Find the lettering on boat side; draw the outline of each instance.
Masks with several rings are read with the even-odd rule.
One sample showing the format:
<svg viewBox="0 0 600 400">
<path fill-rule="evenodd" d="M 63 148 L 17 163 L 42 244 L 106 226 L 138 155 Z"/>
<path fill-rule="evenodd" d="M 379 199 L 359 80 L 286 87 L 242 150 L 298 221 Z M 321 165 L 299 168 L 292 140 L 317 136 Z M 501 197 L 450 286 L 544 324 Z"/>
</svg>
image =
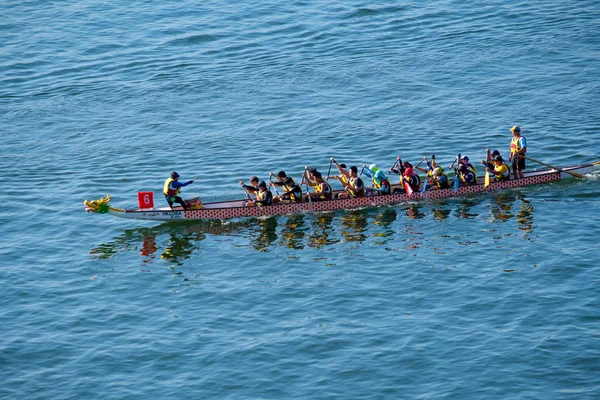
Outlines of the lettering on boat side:
<svg viewBox="0 0 600 400">
<path fill-rule="evenodd" d="M 157 212 L 146 212 L 142 213 L 143 218 L 144 217 L 169 217 L 172 219 L 182 219 L 182 212 L 180 211 L 172 211 L 168 212 L 161 212 L 163 213 Z"/>
</svg>

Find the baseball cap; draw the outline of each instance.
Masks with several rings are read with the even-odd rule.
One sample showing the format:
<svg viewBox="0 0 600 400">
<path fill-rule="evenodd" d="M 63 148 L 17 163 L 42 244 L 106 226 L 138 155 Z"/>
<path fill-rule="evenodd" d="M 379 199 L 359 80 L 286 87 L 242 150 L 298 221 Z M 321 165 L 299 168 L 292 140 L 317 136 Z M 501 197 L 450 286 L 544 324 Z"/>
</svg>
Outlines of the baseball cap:
<svg viewBox="0 0 600 400">
<path fill-rule="evenodd" d="M 511 132 L 520 132 L 520 127 L 517 125 L 516 125 L 511 128 L 510 129 Z"/>
<path fill-rule="evenodd" d="M 175 171 L 171 173 L 171 178 L 176 178 L 180 176 L 177 172 L 175 172 Z"/>
</svg>

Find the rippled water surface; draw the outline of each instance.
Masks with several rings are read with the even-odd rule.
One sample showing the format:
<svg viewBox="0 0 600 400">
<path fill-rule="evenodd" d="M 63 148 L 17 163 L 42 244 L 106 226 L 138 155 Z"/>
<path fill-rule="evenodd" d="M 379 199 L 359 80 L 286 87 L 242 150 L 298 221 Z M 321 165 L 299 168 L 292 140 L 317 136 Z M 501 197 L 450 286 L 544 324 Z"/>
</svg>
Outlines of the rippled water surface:
<svg viewBox="0 0 600 400">
<path fill-rule="evenodd" d="M 159 204 L 163 181 L 175 169 L 186 179 L 201 176 L 184 194 L 200 194 L 205 202 L 245 197 L 237 182 L 283 169 L 296 178 L 307 164 L 327 171 L 330 156 L 349 164 L 391 166 L 398 155 L 411 162 L 433 153 L 445 166 L 460 152 L 478 163 L 489 147 L 507 154 L 511 125 L 520 124 L 532 158 L 561 166 L 599 161 L 600 131 L 600 6 L 595 1 L 519 2 L 326 2 L 317 0 L 285 2 L 93 2 L 38 1 L 6 2 L 0 5 L 0 87 L 1 148 L 0 275 L 1 287 L 0 398 L 46 399 L 51 398 L 350 399 L 444 398 L 594 399 L 600 397 L 600 279 L 597 217 L 600 183 L 598 170 L 583 179 L 457 199 L 332 213 L 212 222 L 166 223 L 127 220 L 85 213 L 82 201 L 111 194 L 114 207 L 136 207 L 138 191 L 154 191 Z"/>
</svg>

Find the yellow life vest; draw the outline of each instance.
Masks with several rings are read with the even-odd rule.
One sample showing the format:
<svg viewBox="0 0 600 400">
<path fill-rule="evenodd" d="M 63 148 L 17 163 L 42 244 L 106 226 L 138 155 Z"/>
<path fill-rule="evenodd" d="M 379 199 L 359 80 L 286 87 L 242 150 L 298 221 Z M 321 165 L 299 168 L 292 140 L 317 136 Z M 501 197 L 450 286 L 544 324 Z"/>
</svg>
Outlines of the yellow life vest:
<svg viewBox="0 0 600 400">
<path fill-rule="evenodd" d="M 291 202 L 292 201 L 299 201 L 299 199 L 293 194 L 294 186 L 289 186 L 284 184 L 283 187 L 285 192 L 288 193 L 289 193 Z M 300 186 L 300 198 L 302 197 L 301 190 Z"/>
<path fill-rule="evenodd" d="M 356 191 L 355 192 L 354 187 L 358 179 L 361 179 L 358 177 L 354 177 L 356 178 L 350 178 L 349 182 L 348 190 L 349 194 L 353 197 L 360 197 L 364 195 L 364 184 L 363 186 L 360 190 Z"/>
<path fill-rule="evenodd" d="M 501 180 L 506 180 L 510 178 L 510 171 L 508 167 L 505 163 L 504 163 L 499 166 L 494 166 L 494 170 L 493 172 L 496 179 Z"/>
<path fill-rule="evenodd" d="M 436 168 L 440 168 L 442 172 L 441 172 L 440 176 L 439 174 L 440 179 L 434 179 L 433 174 L 433 170 L 428 171 L 427 175 L 428 179 L 436 184 L 438 188 L 442 188 L 442 178 L 445 178 L 446 185 L 444 186 L 448 186 L 449 182 L 448 176 L 445 172 L 442 167 L 437 166 Z"/>
<path fill-rule="evenodd" d="M 315 185 L 312 187 L 315 189 L 315 193 L 318 193 L 322 195 L 318 196 L 322 199 L 326 199 L 331 198 L 332 193 L 332 189 L 329 183 L 325 181 L 321 182 L 326 184 L 325 190 L 322 189 L 321 184 L 322 183 L 316 183 L 315 181 Z"/>
<path fill-rule="evenodd" d="M 520 136 L 518 137 L 514 137 L 511 139 L 510 150 L 511 155 L 512 155 L 519 152 L 521 149 L 520 145 L 520 141 L 521 137 Z"/>
<path fill-rule="evenodd" d="M 175 189 L 171 189 L 170 186 L 170 184 L 175 180 L 172 178 L 168 178 L 165 182 L 163 190 L 163 193 L 168 196 L 175 196 L 179 194 L 180 190 L 180 188 Z"/>
</svg>

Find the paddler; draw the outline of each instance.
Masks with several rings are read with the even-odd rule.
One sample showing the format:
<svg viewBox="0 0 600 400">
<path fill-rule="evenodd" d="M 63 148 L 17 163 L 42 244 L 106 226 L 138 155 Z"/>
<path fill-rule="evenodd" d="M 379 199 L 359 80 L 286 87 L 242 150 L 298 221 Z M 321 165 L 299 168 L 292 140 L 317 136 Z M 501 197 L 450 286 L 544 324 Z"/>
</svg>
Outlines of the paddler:
<svg viewBox="0 0 600 400">
<path fill-rule="evenodd" d="M 398 168 L 393 167 L 389 171 L 401 176 L 400 183 L 406 180 L 413 191 L 418 191 L 421 183 L 421 180 L 418 174 L 415 173 L 413 166 L 410 162 L 403 162 L 399 159 L 397 164 Z M 395 189 L 394 192 L 397 193 L 402 189 Z"/>
<path fill-rule="evenodd" d="M 300 186 L 294 182 L 293 178 L 289 177 L 285 177 L 281 185 L 277 185 L 283 187 L 284 193 L 280 195 L 273 198 L 273 203 L 278 203 L 287 200 L 291 202 L 302 202 L 302 190 Z M 271 185 L 276 185 L 278 182 L 272 182 Z"/>
<path fill-rule="evenodd" d="M 525 137 L 521 136 L 520 128 L 517 124 L 510 129 L 514 137 L 511 139 L 509 161 L 512 162 L 512 166 L 513 172 L 515 179 L 523 178 L 523 171 L 525 168 L 525 158 L 521 156 L 524 156 L 527 150 L 527 146 Z"/>
<path fill-rule="evenodd" d="M 369 196 L 378 195 L 387 195 L 391 193 L 391 186 L 389 181 L 381 169 L 375 164 L 371 164 L 368 168 L 363 164 L 363 171 L 368 177 L 372 178 L 373 186 L 365 188 L 365 195 Z"/>
<path fill-rule="evenodd" d="M 332 163 L 335 165 L 339 172 L 339 175 L 329 176 L 326 177 L 327 180 L 332 179 L 337 179 L 343 187 L 348 184 L 350 176 L 350 173 L 348 172 L 346 164 L 342 164 L 344 163 L 338 164 L 332 157 Z"/>
<path fill-rule="evenodd" d="M 314 189 L 314 192 L 309 192 L 304 196 L 307 200 L 310 195 L 310 200 L 314 201 L 318 201 L 331 200 L 333 195 L 333 191 L 329 183 L 323 180 L 321 173 L 315 170 L 314 171 L 305 173 L 305 177 L 306 183 Z M 309 175 L 312 175 L 312 180 L 311 177 Z"/>
<path fill-rule="evenodd" d="M 495 157 L 500 155 L 500 153 L 498 150 L 494 150 L 490 154 L 490 148 L 486 149 L 486 160 L 482 160 L 481 163 L 485 166 L 491 169 L 495 168 L 494 167 L 494 163 L 493 162 Z"/>
<path fill-rule="evenodd" d="M 469 158 L 467 156 L 463 156 L 459 161 L 457 171 L 460 181 L 464 186 L 469 186 L 477 184 L 477 180 L 476 171 L 473 165 L 469 162 Z"/>
<path fill-rule="evenodd" d="M 363 197 L 365 192 L 364 184 L 362 180 L 358 175 L 358 170 L 356 166 L 351 166 L 350 168 L 348 182 L 344 186 L 345 193 L 339 193 L 338 198 L 341 199 Z"/>
<path fill-rule="evenodd" d="M 428 179 L 432 184 L 432 189 L 445 189 L 450 188 L 449 180 L 447 175 L 444 171 L 442 167 L 436 164 L 435 157 L 433 154 L 431 162 L 425 156 L 424 160 L 427 164 L 427 170 L 422 168 L 417 167 L 418 170 L 427 174 L 426 179 L 423 183 L 423 185 L 426 185 Z"/>
<path fill-rule="evenodd" d="M 256 200 L 250 200 L 246 202 L 245 206 L 265 206 L 272 205 L 273 201 L 273 197 L 272 192 L 268 189 L 265 181 L 260 181 L 257 186 L 258 190 L 255 194 L 256 196 Z"/>
<path fill-rule="evenodd" d="M 195 181 L 195 179 L 189 181 L 184 183 L 179 182 L 180 175 L 176 172 L 172 172 L 169 178 L 165 181 L 164 185 L 163 192 L 168 203 L 170 208 L 173 209 L 173 203 L 177 203 L 181 205 L 185 211 L 187 207 L 185 203 L 179 195 L 181 187 L 187 186 Z"/>
<path fill-rule="evenodd" d="M 496 155 L 493 161 L 494 166 L 493 169 L 486 167 L 486 171 L 493 173 L 495 180 L 500 181 L 508 181 L 510 178 L 510 170 L 508 166 L 500 155 Z"/>
</svg>

